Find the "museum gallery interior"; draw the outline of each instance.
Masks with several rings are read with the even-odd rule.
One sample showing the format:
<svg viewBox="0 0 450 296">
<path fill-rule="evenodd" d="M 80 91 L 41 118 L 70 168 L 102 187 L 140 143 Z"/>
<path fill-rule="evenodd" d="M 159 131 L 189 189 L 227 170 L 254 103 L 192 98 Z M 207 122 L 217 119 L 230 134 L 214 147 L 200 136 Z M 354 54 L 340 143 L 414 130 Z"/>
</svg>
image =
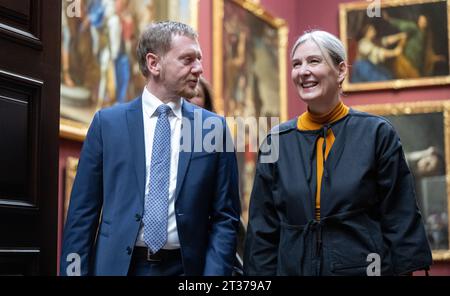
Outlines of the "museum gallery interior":
<svg viewBox="0 0 450 296">
<path fill-rule="evenodd" d="M 226 118 L 232 135 L 236 137 L 236 126 L 227 119 L 255 118 L 256 128 L 244 128 L 244 140 L 254 130 L 262 132 L 262 139 L 277 124 L 296 118 L 308 110 L 291 79 L 291 50 L 298 37 L 308 30 L 320 29 L 336 35 L 342 42 L 349 67 L 341 89 L 342 102 L 352 109 L 384 117 L 392 124 L 400 138 L 406 161 L 414 179 L 414 188 L 433 257 L 429 275 L 450 275 L 449 211 L 450 205 L 450 2 L 441 0 L 344 1 L 340 0 L 67 0 L 0 1 L 0 147 L 0 275 L 59 275 L 64 227 L 81 150 L 94 115 L 100 110 L 128 102 L 141 95 L 146 83 L 140 71 L 136 50 L 139 37 L 150 22 L 173 20 L 188 24 L 198 32 L 198 40 L 202 53 L 203 78 L 210 87 L 212 95 L 210 109 Z M 236 260 L 242 264 L 245 237 L 249 216 L 249 205 L 258 157 L 259 137 L 256 145 L 245 141 L 237 152 L 238 176 L 241 213 Z"/>
</svg>

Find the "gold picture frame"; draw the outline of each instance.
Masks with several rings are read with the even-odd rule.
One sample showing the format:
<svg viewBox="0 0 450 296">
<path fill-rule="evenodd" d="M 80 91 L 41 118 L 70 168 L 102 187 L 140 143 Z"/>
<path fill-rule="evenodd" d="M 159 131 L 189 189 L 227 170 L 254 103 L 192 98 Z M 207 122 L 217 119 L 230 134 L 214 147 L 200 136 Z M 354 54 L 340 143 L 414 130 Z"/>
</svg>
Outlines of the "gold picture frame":
<svg viewBox="0 0 450 296">
<path fill-rule="evenodd" d="M 77 170 L 79 159 L 74 157 L 67 157 L 66 161 L 65 176 L 64 200 L 63 217 L 64 225 L 66 220 L 68 208 L 69 206 L 71 193 Z"/>
<path fill-rule="evenodd" d="M 393 125 L 400 137 L 408 164 L 414 177 L 418 204 L 421 209 L 428 236 L 432 249 L 434 261 L 443 261 L 450 260 L 450 244 L 449 240 L 450 234 L 449 222 L 450 204 L 450 101 L 429 101 L 423 102 L 383 104 L 354 106 L 352 108 L 387 118 Z"/>
<path fill-rule="evenodd" d="M 114 1 L 107 2 L 98 0 L 90 1 L 80 0 L 80 15 L 73 15 L 70 2 L 64 1 L 62 8 L 61 68 L 61 97 L 60 136 L 72 140 L 83 141 L 95 112 L 102 108 L 116 104 L 126 102 L 136 97 L 142 92 L 145 82 L 140 72 L 136 58 L 135 50 L 140 33 L 150 22 L 171 19 L 190 24 L 193 28 L 197 28 L 198 10 L 198 0 L 154 0 L 150 1 L 142 0 Z"/>
<path fill-rule="evenodd" d="M 450 9 L 450 2 L 443 0 L 393 0 L 370 3 L 364 2 L 341 3 L 339 7 L 340 37 L 345 47 L 349 64 L 349 74 L 343 84 L 343 90 L 348 92 L 384 89 L 397 89 L 413 87 L 450 84 L 450 25 L 449 21 Z"/>
<path fill-rule="evenodd" d="M 255 118 L 257 122 L 262 118 L 276 117 L 281 121 L 287 120 L 287 54 L 288 28 L 285 20 L 272 16 L 258 1 L 242 0 L 213 0 L 213 79 L 214 105 L 217 113 L 233 118 Z M 238 162 L 240 177 L 242 215 L 245 225 L 247 221 L 249 199 L 255 170 L 257 151 L 250 151 L 246 148 L 246 152 L 238 151 Z M 233 134 L 236 135 L 235 127 L 230 125 Z"/>
</svg>

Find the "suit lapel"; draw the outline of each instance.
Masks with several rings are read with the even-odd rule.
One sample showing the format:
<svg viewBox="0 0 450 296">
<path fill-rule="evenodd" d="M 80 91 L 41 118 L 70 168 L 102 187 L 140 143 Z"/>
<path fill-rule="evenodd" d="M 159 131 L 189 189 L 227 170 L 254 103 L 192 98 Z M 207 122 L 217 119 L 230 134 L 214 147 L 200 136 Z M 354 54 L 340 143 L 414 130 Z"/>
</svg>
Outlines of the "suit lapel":
<svg viewBox="0 0 450 296">
<path fill-rule="evenodd" d="M 137 180 L 140 197 L 143 198 L 144 196 L 146 167 L 145 169 L 145 149 L 144 128 L 143 119 L 142 102 L 142 98 L 140 97 L 132 103 L 126 114 L 128 127 L 128 131 L 130 136 L 130 145 L 135 167 L 135 172 Z"/>
<path fill-rule="evenodd" d="M 181 133 L 182 137 L 187 135 L 190 139 L 191 143 L 189 151 L 180 151 L 179 158 L 177 177 L 177 182 L 175 196 L 175 200 L 178 198 L 181 187 L 182 188 L 183 184 L 190 161 L 192 153 L 194 146 L 194 114 L 193 110 L 194 110 L 193 106 L 185 100 L 182 106 L 182 111 L 183 121 L 187 121 L 191 124 L 187 125 L 182 123 L 182 129 Z"/>
</svg>

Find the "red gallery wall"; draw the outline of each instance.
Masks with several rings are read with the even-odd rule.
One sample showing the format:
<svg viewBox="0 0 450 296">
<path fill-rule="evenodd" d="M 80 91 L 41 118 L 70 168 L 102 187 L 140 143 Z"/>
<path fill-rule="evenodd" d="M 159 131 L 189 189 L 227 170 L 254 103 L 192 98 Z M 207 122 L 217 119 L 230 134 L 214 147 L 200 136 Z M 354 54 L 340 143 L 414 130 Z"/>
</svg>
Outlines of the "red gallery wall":
<svg viewBox="0 0 450 296">
<path fill-rule="evenodd" d="M 305 1 L 301 0 L 260 0 L 261 5 L 273 15 L 287 20 L 289 31 L 288 48 L 290 49 L 298 36 L 305 30 L 317 28 L 339 35 L 339 3 L 350 1 L 326 0 Z M 344 101 L 348 106 L 367 104 L 374 104 L 431 100 L 443 100 L 450 99 L 450 86 L 442 86 L 397 90 L 390 90 L 350 93 L 345 96 Z M 213 46 L 212 39 L 212 0 L 199 0 L 199 39 L 203 52 L 204 77 L 213 82 L 212 71 Z M 60 235 L 62 231 L 62 209 L 64 186 L 64 177 L 65 161 L 68 156 L 78 156 L 81 146 L 80 142 L 62 139 L 60 143 L 59 169 L 60 223 Z M 290 79 L 289 60 L 288 62 L 288 114 L 291 119 L 305 110 L 305 106 L 297 97 Z M 450 275 L 450 263 L 436 263 L 429 274 L 436 275 Z"/>
<path fill-rule="evenodd" d="M 450 86 L 425 87 L 398 90 L 388 90 L 364 92 L 355 92 L 347 94 L 344 98 L 344 102 L 349 106 L 366 104 L 375 104 L 405 102 L 439 100 L 450 100 Z M 324 0 L 316 0 L 314 1 L 288 1 L 291 2 L 298 2 L 296 9 L 296 20 L 300 32 L 309 29 L 317 28 L 325 30 L 337 35 L 339 34 L 339 3 L 348 2 L 354 2 L 352 1 Z M 291 92 L 288 101 L 290 117 L 294 116 L 305 109 L 304 104 L 297 99 Z M 431 275 L 450 275 L 450 262 L 436 262 L 433 266 L 430 272 Z M 283 12 L 283 6 L 287 4 L 285 1 L 279 1 L 263 0 L 262 3 L 273 10 L 280 13 L 279 17 L 284 17 Z"/>
<path fill-rule="evenodd" d="M 376 104 L 399 102 L 405 102 L 431 100 L 446 100 L 450 99 L 450 86 L 441 86 L 439 87 L 429 87 L 413 88 L 401 90 L 390 90 L 363 92 L 352 93 L 347 95 L 344 100 L 347 105 Z M 312 28 L 319 28 L 328 31 L 337 35 L 339 34 L 339 3 L 350 2 L 354 1 L 322 0 L 316 0 L 314 1 L 297 1 L 301 3 L 298 12 L 299 26 L 301 31 Z M 297 110 L 303 108 L 302 104 L 296 99 L 290 96 L 289 105 L 292 110 Z M 277 6 L 281 6 L 281 0 Z M 270 2 L 278 2 L 276 1 L 267 1 Z"/>
</svg>

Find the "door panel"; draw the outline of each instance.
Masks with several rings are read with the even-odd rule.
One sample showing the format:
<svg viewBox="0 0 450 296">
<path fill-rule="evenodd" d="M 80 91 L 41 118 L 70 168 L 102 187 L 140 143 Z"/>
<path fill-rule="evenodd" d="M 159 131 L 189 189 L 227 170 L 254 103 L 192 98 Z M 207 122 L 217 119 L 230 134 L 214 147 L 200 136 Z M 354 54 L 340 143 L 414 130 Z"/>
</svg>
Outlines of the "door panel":
<svg viewBox="0 0 450 296">
<path fill-rule="evenodd" d="M 58 202 L 57 195 L 59 108 L 61 13 L 61 0 L 0 0 L 0 7 L 0 155 L 0 274 L 43 275 L 55 275 L 57 268 L 57 218 Z"/>
</svg>

